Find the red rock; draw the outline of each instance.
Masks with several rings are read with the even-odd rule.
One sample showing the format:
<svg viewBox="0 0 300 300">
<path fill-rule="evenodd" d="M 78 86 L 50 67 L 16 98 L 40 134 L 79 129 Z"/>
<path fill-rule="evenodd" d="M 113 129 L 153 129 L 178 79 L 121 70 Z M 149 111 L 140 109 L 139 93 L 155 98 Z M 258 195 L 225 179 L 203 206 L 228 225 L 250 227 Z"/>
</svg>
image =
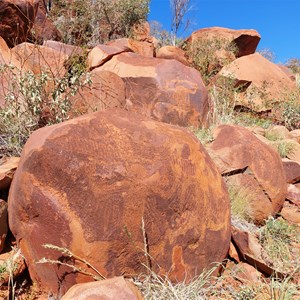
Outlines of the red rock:
<svg viewBox="0 0 300 300">
<path fill-rule="evenodd" d="M 291 160 L 298 162 L 300 165 L 300 144 L 293 139 L 286 139 L 285 142 L 288 143 L 291 148 L 290 152 L 289 150 L 286 156 L 288 158 Z"/>
<path fill-rule="evenodd" d="M 20 158 L 18 157 L 11 157 L 4 159 L 4 161 L 0 162 L 0 190 L 4 190 L 8 188 L 9 188 L 10 185 L 14 175 L 16 169 L 20 160 Z"/>
<path fill-rule="evenodd" d="M 31 39 L 41 44 L 45 40 L 61 41 L 62 40 L 62 36 L 61 34 L 54 24 L 48 19 L 46 15 L 46 11 L 45 7 L 44 0 L 39 0 L 39 4 L 38 8 L 31 33 Z"/>
<path fill-rule="evenodd" d="M 256 282 L 254 283 L 260 282 L 260 279 L 262 274 L 259 272 L 252 266 L 246 263 L 242 262 L 240 262 L 233 270 L 232 272 L 236 275 L 233 276 L 244 282 Z"/>
<path fill-rule="evenodd" d="M 7 204 L 4 200 L 0 199 L 0 254 L 4 248 L 6 236 L 8 231 L 8 224 L 7 215 L 8 217 L 7 208 Z"/>
<path fill-rule="evenodd" d="M 156 56 L 157 58 L 170 59 L 175 59 L 187 66 L 189 66 L 190 65 L 186 58 L 185 57 L 185 52 L 181 49 L 177 47 L 173 46 L 166 46 L 162 47 L 157 51 Z"/>
<path fill-rule="evenodd" d="M 193 32 L 191 36 L 187 39 L 187 43 L 190 44 L 197 42 L 197 40 L 206 39 L 223 39 L 235 43 L 238 48 L 238 52 L 237 57 L 248 55 L 254 53 L 258 44 L 260 40 L 260 34 L 255 30 L 249 30 L 245 29 L 237 30 L 219 27 L 212 27 L 210 28 L 204 28 Z"/>
<path fill-rule="evenodd" d="M 110 60 L 114 56 L 124 52 L 132 51 L 132 50 L 125 46 L 120 45 L 116 46 L 100 45 L 98 45 L 92 49 L 88 54 L 87 63 L 89 70 L 91 70 L 98 67 L 102 65 L 106 62 Z"/>
<path fill-rule="evenodd" d="M 287 199 L 299 207 L 300 207 L 300 188 L 292 184 L 289 184 L 288 187 L 286 199 Z"/>
<path fill-rule="evenodd" d="M 35 263 L 41 258 L 64 259 L 64 255 L 58 251 L 41 247 L 46 243 L 66 248 L 89 262 L 105 277 L 139 274 L 146 271 L 142 263 L 152 263 L 152 270 L 160 275 L 168 274 L 169 278 L 174 281 L 189 280 L 201 273 L 204 268 L 211 268 L 211 263 L 220 262 L 227 256 L 230 240 L 230 207 L 227 190 L 221 177 L 206 151 L 194 135 L 184 129 L 152 120 L 141 115 L 119 110 L 109 110 L 84 116 L 53 126 L 46 127 L 34 132 L 25 145 L 20 162 L 9 193 L 9 221 L 10 227 L 25 257 L 31 277 L 43 290 L 58 293 L 59 283 L 62 293 L 76 283 L 91 281 L 90 277 L 74 272 L 69 267 Z M 145 259 L 144 246 L 145 237 L 147 241 L 149 259 Z M 76 266 L 87 268 L 77 261 Z M 74 262 L 65 257 L 70 264 Z"/>
<path fill-rule="evenodd" d="M 235 81 L 237 86 L 243 86 L 247 85 L 245 93 L 241 94 L 237 104 L 248 107 L 256 111 L 262 111 L 267 109 L 265 105 L 266 101 L 276 99 L 283 103 L 288 91 L 294 91 L 296 87 L 295 83 L 275 64 L 265 58 L 258 53 L 245 56 L 239 58 L 222 68 L 222 69 L 216 76 L 216 83 L 219 77 L 225 77 Z"/>
<path fill-rule="evenodd" d="M 296 224 L 300 226 L 300 204 L 298 207 L 290 204 L 286 201 L 287 204 L 284 206 L 280 213 L 283 218 L 289 222 Z"/>
<path fill-rule="evenodd" d="M 150 28 L 150 24 L 147 22 L 141 22 L 143 23 L 136 24 L 132 29 L 132 33 L 133 39 L 137 40 L 138 41 L 143 41 L 152 42 L 153 38 L 150 34 L 151 30 Z"/>
<path fill-rule="evenodd" d="M 126 107 L 125 92 L 125 85 L 123 81 L 119 76 L 114 73 L 107 71 L 100 71 L 96 69 L 91 72 L 91 78 L 92 82 L 91 85 L 86 85 L 79 89 L 77 95 L 69 97 L 72 104 L 72 110 L 75 114 L 73 115 L 87 113 L 104 110 L 110 108 L 116 108 L 114 107 L 124 108 Z"/>
<path fill-rule="evenodd" d="M 123 53 L 113 57 L 98 69 L 113 72 L 120 76 L 124 81 L 126 85 L 126 99 L 132 103 L 132 110 L 152 117 L 157 120 L 182 126 L 193 126 L 198 127 L 207 123 L 207 117 L 209 109 L 208 95 L 199 72 L 192 68 L 187 67 L 175 60 L 169 60 L 143 57 L 134 53 Z"/>
<path fill-rule="evenodd" d="M 280 140 L 287 139 L 289 136 L 289 131 L 285 126 L 277 125 L 276 125 L 271 127 L 265 131 L 265 135 L 269 137 L 269 138 L 271 141 L 273 137 L 273 140 Z"/>
<path fill-rule="evenodd" d="M 33 25 L 38 7 L 38 0 L 2 0 L 0 3 L 0 36 L 2 36 L 10 48 L 18 44 L 26 41 L 28 37 L 30 31 Z"/>
<path fill-rule="evenodd" d="M 240 262 L 239 256 L 237 251 L 233 243 L 231 242 L 230 241 L 229 256 L 235 260 L 235 261 Z"/>
<path fill-rule="evenodd" d="M 153 57 L 154 55 L 154 44 L 146 41 L 139 41 L 131 39 L 126 38 L 123 38 L 119 39 L 113 40 L 107 43 L 107 45 L 114 47 L 131 49 L 131 51 L 145 57 Z"/>
<path fill-rule="evenodd" d="M 0 256 L 0 266 L 1 270 L 6 270 L 2 272 L 1 271 L 0 281 L 0 285 L 2 286 L 7 285 L 12 279 L 15 283 L 15 279 L 25 271 L 26 267 L 21 251 L 18 249 L 13 248 L 10 252 L 2 253 Z M 11 265 L 11 268 L 6 267 Z"/>
<path fill-rule="evenodd" d="M 278 64 L 277 65 L 291 80 L 295 81 L 296 79 L 294 74 L 291 70 L 291 69 L 284 65 Z"/>
<path fill-rule="evenodd" d="M 5 101 L 6 96 L 11 89 L 11 83 L 15 81 L 19 73 L 22 68 L 19 62 L 11 51 L 2 37 L 0 35 L 0 64 L 1 68 L 0 75 L 0 107 L 4 107 L 6 99 Z M 5 66 L 9 66 L 8 65 L 14 66 L 14 70 L 10 67 L 5 68 Z M 26 66 L 24 66 L 23 70 L 25 71 L 26 70 Z"/>
<path fill-rule="evenodd" d="M 47 40 L 43 42 L 43 46 L 54 49 L 55 50 L 68 56 L 68 57 L 77 56 L 83 56 L 84 54 L 84 50 L 80 47 L 72 45 L 65 44 L 61 42 L 57 41 L 49 40 Z"/>
<path fill-rule="evenodd" d="M 111 299 L 126 300 L 140 300 L 144 299 L 138 289 L 130 282 L 122 277 L 115 277 L 107 280 L 77 284 L 70 288 L 70 289 L 60 300 L 93 300 L 91 299 L 100 300 L 107 300 Z"/>
<path fill-rule="evenodd" d="M 12 52 L 19 61 L 21 65 L 26 64 L 31 71 L 36 74 L 41 74 L 42 72 L 47 73 L 55 77 L 64 77 L 66 70 L 64 66 L 64 63 L 68 57 L 63 53 L 47 47 L 43 46 L 36 45 L 29 43 L 23 43 L 18 45 L 11 50 Z"/>
<path fill-rule="evenodd" d="M 269 210 L 264 213 L 272 215 L 280 211 L 284 202 L 287 191 L 287 187 L 285 175 L 281 160 L 277 152 L 262 142 L 248 130 L 242 127 L 233 125 L 222 125 L 217 127 L 214 133 L 215 140 L 206 147 L 221 173 L 230 175 L 238 173 L 242 174 L 249 174 L 252 178 L 256 180 L 264 194 L 268 197 L 271 205 Z M 261 205 L 259 201 L 255 202 L 253 198 L 253 205 L 258 207 Z"/>
<path fill-rule="evenodd" d="M 287 159 L 283 159 L 282 161 L 284 169 L 286 175 L 287 183 L 291 183 L 292 184 L 297 182 L 300 181 L 300 164 L 297 162 Z"/>
<path fill-rule="evenodd" d="M 293 139 L 299 143 L 300 143 L 300 129 L 295 129 L 297 130 L 290 131 L 289 134 L 289 138 L 292 139 Z"/>
<path fill-rule="evenodd" d="M 236 187 L 240 190 L 242 190 L 243 195 L 247 196 L 247 202 L 248 200 L 247 206 L 248 206 L 245 210 L 245 214 L 247 214 L 247 218 L 251 220 L 257 224 L 263 224 L 266 219 L 271 215 L 272 215 L 273 211 L 272 205 L 268 197 L 262 189 L 259 183 L 253 175 L 254 174 L 248 174 L 245 173 L 241 174 L 232 175 L 227 178 L 227 183 L 231 186 Z"/>
</svg>

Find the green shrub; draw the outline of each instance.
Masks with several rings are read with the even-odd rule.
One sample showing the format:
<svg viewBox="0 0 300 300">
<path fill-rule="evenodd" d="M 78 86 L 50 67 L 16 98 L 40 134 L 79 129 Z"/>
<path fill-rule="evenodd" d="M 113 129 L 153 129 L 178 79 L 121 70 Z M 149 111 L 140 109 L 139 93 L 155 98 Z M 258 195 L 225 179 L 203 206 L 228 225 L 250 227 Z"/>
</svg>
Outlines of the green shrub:
<svg viewBox="0 0 300 300">
<path fill-rule="evenodd" d="M 300 90 L 297 91 L 293 92 L 292 92 L 288 94 L 286 99 L 281 105 L 281 111 L 282 109 L 281 117 L 280 121 L 290 130 L 299 129 L 300 127 Z"/>
<path fill-rule="evenodd" d="M 88 74 L 75 72 L 76 68 L 70 67 L 69 72 L 62 78 L 55 78 L 47 73 L 35 74 L 31 71 L 24 72 L 19 70 L 12 66 L 2 65 L 0 68 L 0 75 L 6 72 L 10 72 L 13 76 L 5 96 L 5 103 L 4 107 L 0 109 L 0 149 L 8 155 L 20 155 L 23 146 L 31 133 L 35 130 L 41 127 L 61 122 L 68 119 L 72 104 L 70 101 L 70 97 L 76 94 L 82 85 L 90 84 L 90 78 Z"/>
<path fill-rule="evenodd" d="M 195 69 L 197 69 L 201 74 L 205 84 L 209 84 L 212 77 L 220 71 L 222 67 L 232 62 L 235 58 L 235 56 L 238 50 L 236 45 L 226 39 L 218 38 L 208 39 L 210 38 L 203 38 L 194 42 L 190 45 L 186 47 L 188 57 L 190 58 Z M 227 56 L 223 52 L 221 56 L 219 51 L 227 51 Z"/>
<path fill-rule="evenodd" d="M 300 239 L 299 234 L 296 227 L 291 225 L 284 220 L 280 219 L 269 218 L 266 222 L 265 226 L 261 228 L 260 233 L 259 239 L 263 247 L 266 251 L 268 255 L 272 260 L 274 264 L 274 266 L 281 269 L 285 269 L 290 267 L 294 268 L 292 257 L 292 243 L 294 242 L 299 243 Z"/>
<path fill-rule="evenodd" d="M 133 26 L 146 19 L 149 12 L 149 6 L 150 0 L 65 0 L 53 0 L 53 8 L 50 12 L 50 17 L 54 23 L 61 32 L 63 36 L 63 41 L 68 44 L 85 45 L 93 46 L 111 39 L 130 36 Z"/>
</svg>

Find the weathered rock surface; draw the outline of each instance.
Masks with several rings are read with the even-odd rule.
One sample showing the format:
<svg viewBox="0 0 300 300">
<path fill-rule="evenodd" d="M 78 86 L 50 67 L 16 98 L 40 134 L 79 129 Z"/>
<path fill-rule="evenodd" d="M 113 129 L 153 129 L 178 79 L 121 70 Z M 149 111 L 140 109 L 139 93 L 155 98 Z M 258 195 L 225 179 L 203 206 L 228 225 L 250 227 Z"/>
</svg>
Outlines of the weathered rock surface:
<svg viewBox="0 0 300 300">
<path fill-rule="evenodd" d="M 39 4 L 38 8 L 34 22 L 33 27 L 30 33 L 30 39 L 41 44 L 42 44 L 44 40 L 62 41 L 62 36 L 61 34 L 54 24 L 48 19 L 46 15 L 46 11 L 44 3 L 44 0 L 39 0 Z"/>
<path fill-rule="evenodd" d="M 91 70 L 98 67 L 102 65 L 106 62 L 110 60 L 114 56 L 124 52 L 131 52 L 132 50 L 125 46 L 121 45 L 116 46 L 108 45 L 98 45 L 92 49 L 89 53 L 87 59 L 87 65 L 90 70 Z"/>
<path fill-rule="evenodd" d="M 227 256 L 230 240 L 230 212 L 228 194 L 221 176 L 205 150 L 196 137 L 184 129 L 155 121 L 138 114 L 130 113 L 123 110 L 109 110 L 88 115 L 57 125 L 44 128 L 34 132 L 26 144 L 10 190 L 9 199 L 9 219 L 10 227 L 26 259 L 31 277 L 36 282 L 45 290 L 50 290 L 54 293 L 63 292 L 74 284 L 90 280 L 90 277 L 76 273 L 68 267 L 34 263 L 44 257 L 62 260 L 72 264 L 76 263 L 57 251 L 41 247 L 46 243 L 68 248 L 77 255 L 87 260 L 107 278 L 113 276 L 135 274 L 145 270 L 141 263 L 151 264 L 154 271 L 162 275 L 167 273 L 172 280 L 189 280 L 198 274 L 212 263 L 221 261 Z M 144 255 L 146 237 L 149 259 Z M 76 262 L 77 266 L 86 267 Z"/>
<path fill-rule="evenodd" d="M 140 300 L 144 299 L 137 288 L 130 282 L 122 277 L 115 277 L 107 280 L 77 284 L 72 287 L 60 300 L 93 300 L 91 299 L 104 300 L 114 299 L 123 300 Z"/>
<path fill-rule="evenodd" d="M 293 139 L 299 143 L 300 143 L 300 129 L 295 129 L 297 130 L 290 131 L 289 134 L 289 138 L 292 139 Z"/>
<path fill-rule="evenodd" d="M 292 139 L 286 139 L 285 142 L 290 144 L 289 145 L 289 146 L 291 149 L 287 154 L 287 158 L 289 158 L 291 160 L 298 162 L 300 165 L 300 144 L 294 140 Z"/>
<path fill-rule="evenodd" d="M 217 127 L 214 133 L 215 140 L 207 146 L 208 151 L 221 173 L 225 175 L 241 174 L 241 176 L 251 176 L 257 183 L 260 187 L 262 192 L 265 194 L 269 201 L 270 205 L 266 205 L 265 216 L 272 215 L 280 211 L 284 202 L 287 191 L 287 187 L 285 174 L 281 160 L 277 152 L 262 142 L 249 131 L 243 127 L 232 125 L 222 125 Z M 262 204 L 259 200 L 260 198 L 253 197 L 252 205 L 254 209 L 260 210 Z M 256 222 L 262 222 L 261 217 Z"/>
<path fill-rule="evenodd" d="M 119 39 L 113 40 L 107 43 L 107 45 L 120 48 L 127 48 L 131 50 L 133 52 L 146 57 L 153 57 L 155 49 L 154 48 L 154 44 L 146 41 L 139 41 L 132 39 L 124 38 Z"/>
<path fill-rule="evenodd" d="M 280 213 L 283 218 L 292 223 L 296 224 L 300 226 L 300 204 L 299 206 L 293 205 L 289 203 L 286 201 L 284 206 Z"/>
<path fill-rule="evenodd" d="M 30 31 L 33 25 L 38 7 L 38 0 L 2 0 L 0 3 L 0 36 L 4 38 L 9 47 L 13 47 L 18 44 L 26 41 L 28 37 Z"/>
<path fill-rule="evenodd" d="M 197 127 L 206 124 L 209 107 L 208 94 L 200 75 L 195 69 L 187 67 L 175 60 L 171 60 L 143 57 L 134 53 L 123 53 L 113 57 L 98 69 L 105 70 L 114 72 L 122 78 L 126 85 L 126 99 L 132 103 L 132 110 L 152 117 L 157 120 L 164 122 L 185 126 L 193 126 Z"/>
<path fill-rule="evenodd" d="M 294 91 L 296 87 L 294 82 L 275 64 L 265 58 L 258 53 L 244 56 L 237 59 L 231 63 L 223 67 L 221 71 L 216 76 L 216 78 L 224 77 L 235 81 L 236 86 L 246 87 L 245 92 L 240 97 L 237 104 L 244 106 L 256 111 L 262 111 L 267 109 L 266 105 L 267 101 L 276 99 L 282 102 L 289 91 Z"/>
<path fill-rule="evenodd" d="M 287 183 L 293 184 L 299 182 L 300 182 L 300 164 L 297 162 L 287 159 L 283 159 L 282 161 L 284 169 L 286 175 L 286 179 Z"/>
<path fill-rule="evenodd" d="M 84 54 L 84 50 L 80 47 L 72 45 L 62 43 L 62 42 L 50 40 L 46 40 L 43 42 L 43 46 L 50 48 L 51 48 L 68 56 L 68 57 L 77 56 L 83 56 Z"/>
<path fill-rule="evenodd" d="M 4 190 L 8 188 L 10 185 L 14 175 L 16 169 L 20 160 L 20 158 L 18 157 L 8 157 L 10 158 L 5 158 L 4 161 L 0 162 L 0 190 Z"/>
<path fill-rule="evenodd" d="M 37 74 L 41 74 L 42 72 L 47 73 L 55 77 L 63 77 L 66 71 L 65 66 L 64 68 L 64 63 L 68 57 L 62 52 L 54 50 L 54 49 L 29 43 L 23 43 L 18 45 L 11 50 L 12 52 L 19 61 L 21 66 L 26 65 L 33 73 Z"/>
<path fill-rule="evenodd" d="M 72 103 L 72 112 L 75 114 L 73 115 L 87 113 L 104 110 L 110 108 L 116 108 L 114 107 L 122 108 L 126 108 L 125 91 L 125 85 L 123 81 L 119 76 L 112 72 L 106 71 L 102 71 L 96 69 L 91 72 L 91 78 L 92 82 L 91 85 L 86 85 L 79 89 L 76 95 L 69 98 Z"/>
<path fill-rule="evenodd" d="M 190 65 L 186 58 L 185 57 L 185 52 L 181 49 L 177 47 L 173 46 L 166 46 L 162 47 L 157 51 L 156 56 L 157 58 L 170 59 L 175 59 L 187 66 L 189 66 Z"/>
<path fill-rule="evenodd" d="M 4 200 L 0 199 L 0 253 L 1 253 L 4 247 L 5 243 L 5 241 L 8 229 L 8 224 L 7 215 L 8 217 L 7 208 L 7 204 Z"/>
<path fill-rule="evenodd" d="M 214 39 L 227 40 L 233 43 L 237 46 L 238 50 L 237 57 L 248 55 L 254 53 L 261 38 L 259 34 L 256 30 L 246 30 L 248 29 L 236 30 L 219 27 L 213 27 L 209 28 L 204 28 L 193 32 L 191 36 L 187 39 L 187 43 L 190 44 L 194 43 L 202 39 Z"/>
</svg>

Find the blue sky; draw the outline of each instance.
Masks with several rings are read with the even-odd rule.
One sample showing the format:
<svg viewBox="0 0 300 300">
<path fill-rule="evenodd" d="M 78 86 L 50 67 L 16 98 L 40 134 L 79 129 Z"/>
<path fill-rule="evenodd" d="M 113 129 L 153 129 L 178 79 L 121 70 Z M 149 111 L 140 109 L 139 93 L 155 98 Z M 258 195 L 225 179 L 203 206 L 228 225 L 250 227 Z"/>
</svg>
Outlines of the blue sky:
<svg viewBox="0 0 300 300">
<path fill-rule="evenodd" d="M 185 36 L 189 35 L 192 31 L 202 28 L 217 26 L 235 29 L 255 29 L 261 34 L 261 40 L 257 49 L 270 49 L 275 55 L 275 61 L 283 63 L 290 58 L 295 57 L 300 58 L 300 0 L 190 0 L 193 6 L 188 15 L 192 23 L 189 30 L 183 34 Z M 165 29 L 170 30 L 171 22 L 171 13 L 169 4 L 169 0 L 151 0 L 150 9 L 149 21 L 154 20 L 159 21 L 163 25 Z"/>
</svg>

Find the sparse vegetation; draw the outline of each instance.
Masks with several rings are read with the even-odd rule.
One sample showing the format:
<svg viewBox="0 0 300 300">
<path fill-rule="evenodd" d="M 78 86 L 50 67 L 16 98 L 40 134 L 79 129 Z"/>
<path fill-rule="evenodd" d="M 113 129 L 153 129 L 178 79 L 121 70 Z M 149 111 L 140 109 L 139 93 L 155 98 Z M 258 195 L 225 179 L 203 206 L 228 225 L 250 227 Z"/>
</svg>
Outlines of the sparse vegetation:
<svg viewBox="0 0 300 300">
<path fill-rule="evenodd" d="M 79 88 L 83 86 L 91 83 L 89 75 L 75 68 L 61 78 L 57 78 L 52 75 L 47 73 L 35 74 L 31 71 L 25 71 L 19 70 L 13 66 L 5 65 L 0 66 L 0 75 L 6 72 L 10 72 L 12 79 L 5 95 L 5 105 L 0 111 L 0 147 L 6 155 L 20 155 L 23 146 L 31 133 L 37 129 L 47 125 L 58 123 L 68 119 L 72 106 L 70 99 L 71 96 L 76 94 Z"/>
<path fill-rule="evenodd" d="M 219 38 L 202 38 L 192 43 L 187 49 L 187 54 L 191 61 L 192 61 L 193 67 L 199 71 L 206 85 L 209 84 L 214 75 L 215 75 L 220 71 L 222 67 L 228 64 L 233 61 L 238 50 L 235 44 L 225 39 Z"/>
<path fill-rule="evenodd" d="M 287 223 L 285 220 L 278 218 L 280 219 L 269 218 L 266 222 L 265 226 L 261 228 L 259 238 L 262 245 L 273 262 L 275 267 L 276 267 L 280 270 L 286 271 L 291 269 L 292 270 L 298 267 L 299 269 L 299 262 L 293 260 L 292 250 L 293 246 L 293 243 L 300 243 L 300 237 L 296 227 Z M 298 253 L 297 258 L 300 253 Z"/>
<path fill-rule="evenodd" d="M 128 37 L 131 35 L 133 26 L 138 24 L 142 21 L 145 21 L 149 12 L 149 6 L 150 0 L 86 0 L 74 0 L 70 1 L 64 0 L 54 0 L 52 9 L 50 12 L 50 17 L 54 23 L 63 35 L 63 41 L 68 44 L 94 46 L 112 39 L 124 37 Z"/>
<path fill-rule="evenodd" d="M 253 215 L 253 211 L 251 205 L 253 194 L 252 196 L 251 189 L 240 186 L 228 183 L 228 188 L 229 196 L 231 204 L 231 209 L 232 217 L 235 218 L 241 219 L 246 221 L 251 222 L 252 218 L 250 217 Z"/>
</svg>

